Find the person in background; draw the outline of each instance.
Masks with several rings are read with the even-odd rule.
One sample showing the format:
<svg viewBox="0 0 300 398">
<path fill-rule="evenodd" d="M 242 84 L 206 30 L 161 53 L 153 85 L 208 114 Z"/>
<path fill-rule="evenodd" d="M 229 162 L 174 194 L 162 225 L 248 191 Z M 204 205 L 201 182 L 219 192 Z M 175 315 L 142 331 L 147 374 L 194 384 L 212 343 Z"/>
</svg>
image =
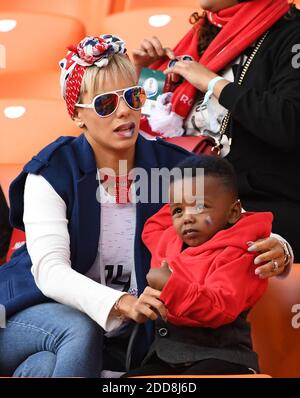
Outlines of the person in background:
<svg viewBox="0 0 300 398">
<path fill-rule="evenodd" d="M 287 0 L 255 0 L 249 1 L 225 0 L 200 0 L 199 4 L 204 11 L 200 17 L 193 16 L 194 26 L 172 51 L 162 45 L 158 38 L 145 39 L 133 53 L 135 65 L 138 73 L 143 66 L 165 71 L 171 81 L 168 85 L 173 93 L 162 94 L 160 104 L 149 118 L 142 117 L 141 130 L 148 136 L 157 133 L 163 136 L 180 135 L 208 135 L 214 138 L 221 151 L 221 156 L 226 158 L 233 164 L 238 176 L 239 195 L 244 209 L 250 211 L 270 211 L 274 214 L 273 231 L 285 237 L 293 248 L 296 263 L 300 261 L 300 250 L 298 227 L 300 220 L 300 185 L 298 176 L 300 140 L 298 132 L 300 121 L 300 65 L 296 47 L 300 41 L 300 11 L 293 5 L 289 6 Z M 289 260 L 289 253 L 286 245 L 286 264 Z M 185 60 L 188 56 L 192 57 L 193 61 Z M 269 264 L 271 270 L 276 264 Z"/>
</svg>

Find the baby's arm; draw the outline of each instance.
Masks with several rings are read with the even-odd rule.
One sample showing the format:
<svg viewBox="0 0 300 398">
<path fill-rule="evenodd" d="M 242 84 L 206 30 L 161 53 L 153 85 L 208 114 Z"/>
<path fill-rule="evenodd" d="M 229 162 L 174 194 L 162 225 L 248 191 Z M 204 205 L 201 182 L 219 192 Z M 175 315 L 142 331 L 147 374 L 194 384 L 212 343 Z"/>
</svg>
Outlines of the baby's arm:
<svg viewBox="0 0 300 398">
<path fill-rule="evenodd" d="M 149 250 L 153 254 L 157 246 L 158 241 L 161 236 L 161 234 L 171 226 L 172 226 L 172 220 L 170 208 L 170 204 L 166 204 L 156 213 L 147 220 L 144 227 L 142 235 L 142 239 L 145 244 Z"/>
<path fill-rule="evenodd" d="M 233 321 L 239 316 L 239 314 L 252 307 L 264 293 L 267 287 L 267 280 L 258 278 L 255 274 L 252 265 L 253 257 L 247 253 L 243 255 L 239 254 L 236 259 L 228 260 L 225 253 L 224 257 L 218 259 L 212 266 L 212 271 L 206 276 L 205 281 L 197 281 L 197 273 L 195 269 L 191 272 L 184 264 L 177 264 L 177 261 L 172 261 L 172 273 L 161 294 L 160 298 L 168 309 L 168 320 L 173 324 L 197 327 L 205 327 L 216 328 Z"/>
</svg>

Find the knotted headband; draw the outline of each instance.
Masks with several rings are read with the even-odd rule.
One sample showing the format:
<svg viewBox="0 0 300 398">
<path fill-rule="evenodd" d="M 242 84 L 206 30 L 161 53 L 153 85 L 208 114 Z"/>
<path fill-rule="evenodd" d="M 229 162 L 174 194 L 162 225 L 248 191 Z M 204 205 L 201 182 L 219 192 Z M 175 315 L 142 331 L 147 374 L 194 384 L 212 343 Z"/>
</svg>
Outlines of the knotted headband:
<svg viewBox="0 0 300 398">
<path fill-rule="evenodd" d="M 61 70 L 60 83 L 62 95 L 66 102 L 69 115 L 73 118 L 75 111 L 75 105 L 77 102 L 79 95 L 82 81 L 86 68 L 91 66 L 95 66 L 102 68 L 107 66 L 111 57 L 115 54 L 126 54 L 127 50 L 125 46 L 125 43 L 120 37 L 106 34 L 98 37 L 86 37 L 76 46 L 69 46 L 67 55 L 59 63 Z"/>
</svg>

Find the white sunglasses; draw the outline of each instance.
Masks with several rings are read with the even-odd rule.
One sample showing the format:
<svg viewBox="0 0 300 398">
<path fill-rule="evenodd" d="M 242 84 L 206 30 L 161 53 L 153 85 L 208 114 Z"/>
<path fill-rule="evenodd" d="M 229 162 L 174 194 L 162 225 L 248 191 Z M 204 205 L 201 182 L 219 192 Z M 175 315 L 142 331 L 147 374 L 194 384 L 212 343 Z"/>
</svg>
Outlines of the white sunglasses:
<svg viewBox="0 0 300 398">
<path fill-rule="evenodd" d="M 74 106 L 84 108 L 92 108 L 96 112 L 98 116 L 103 117 L 107 117 L 111 115 L 115 112 L 119 105 L 120 97 L 124 100 L 128 107 L 133 110 L 140 110 L 144 104 L 146 100 L 146 94 L 144 88 L 140 86 L 134 86 L 128 88 L 105 93 L 95 96 L 91 104 L 82 104 L 78 103 Z"/>
</svg>

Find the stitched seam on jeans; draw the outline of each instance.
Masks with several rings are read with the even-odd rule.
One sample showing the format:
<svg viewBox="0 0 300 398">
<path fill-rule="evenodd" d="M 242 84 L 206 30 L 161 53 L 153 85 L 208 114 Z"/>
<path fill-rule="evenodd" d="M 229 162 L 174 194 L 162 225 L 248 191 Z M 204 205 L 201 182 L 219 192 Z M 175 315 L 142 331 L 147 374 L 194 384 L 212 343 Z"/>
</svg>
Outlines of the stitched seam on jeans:
<svg viewBox="0 0 300 398">
<path fill-rule="evenodd" d="M 49 332 L 43 329 L 36 326 L 20 322 L 16 321 L 9 321 L 6 323 L 10 324 L 9 323 L 24 327 L 33 329 L 43 333 L 44 334 L 53 338 L 56 344 L 58 338 Z"/>
</svg>

